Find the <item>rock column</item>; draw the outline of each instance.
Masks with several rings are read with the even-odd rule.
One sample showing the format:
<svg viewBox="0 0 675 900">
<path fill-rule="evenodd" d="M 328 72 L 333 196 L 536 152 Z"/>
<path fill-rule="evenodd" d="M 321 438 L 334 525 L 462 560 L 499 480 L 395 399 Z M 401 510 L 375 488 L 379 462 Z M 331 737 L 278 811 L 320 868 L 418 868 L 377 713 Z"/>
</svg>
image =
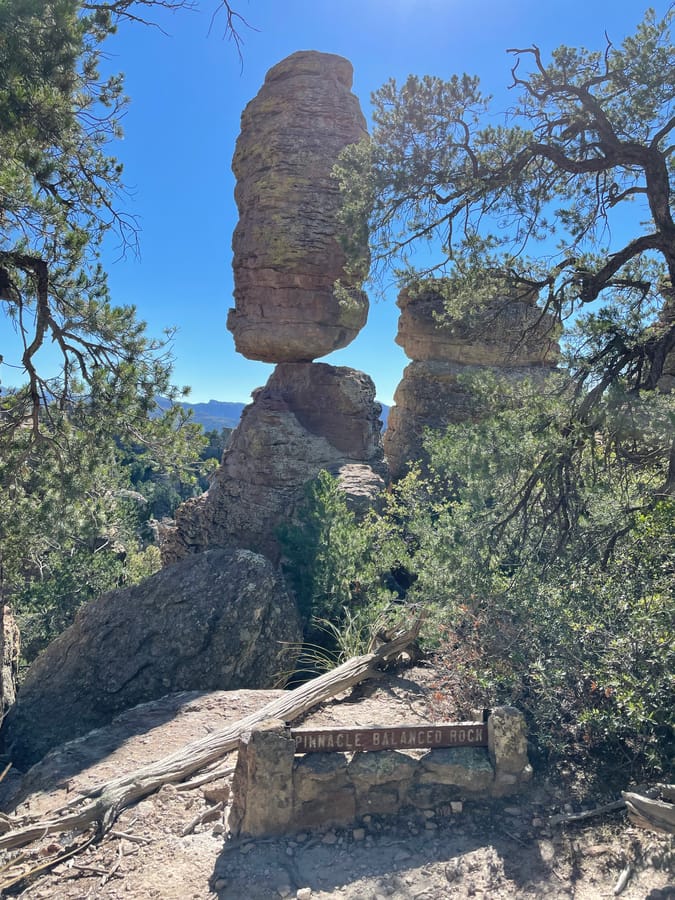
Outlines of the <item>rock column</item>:
<svg viewBox="0 0 675 900">
<path fill-rule="evenodd" d="M 341 149 L 366 137 L 366 124 L 357 99 L 351 92 L 352 67 L 346 58 L 306 50 L 285 58 L 268 72 L 262 89 L 244 110 L 232 166 L 237 179 L 235 195 L 240 217 L 233 236 L 234 306 L 228 316 L 228 327 L 233 333 L 237 350 L 248 358 L 273 363 L 311 361 L 349 344 L 367 322 L 368 298 L 345 274 L 345 255 L 337 235 L 338 185 L 331 173 Z M 336 293 L 335 282 L 339 280 L 343 290 Z"/>
<path fill-rule="evenodd" d="M 413 294 L 405 290 L 399 295 L 398 304 L 401 311 L 396 341 L 412 361 L 406 368 L 396 391 L 384 439 L 385 453 L 392 478 L 397 479 L 404 475 L 411 462 L 424 461 L 423 436 L 425 428 L 442 429 L 449 425 L 474 419 L 480 414 L 476 398 L 460 376 L 487 369 L 499 377 L 518 380 L 530 377 L 540 378 L 551 372 L 558 357 L 557 328 L 553 317 L 537 306 L 536 296 L 505 284 L 501 297 L 460 318 L 449 319 L 446 315 L 441 285 L 431 279 L 424 288 Z"/>
<path fill-rule="evenodd" d="M 233 161 L 239 221 L 233 236 L 234 306 L 227 319 L 238 351 L 249 358 L 278 364 L 267 384 L 255 393 L 253 403 L 246 408 L 208 493 L 183 505 L 176 513 L 175 526 L 164 532 L 163 558 L 166 563 L 214 545 L 232 545 L 262 552 L 275 562 L 279 557 L 278 524 L 291 518 L 306 486 L 323 468 L 339 478 L 349 499 L 358 508 L 369 502 L 384 487 L 386 474 L 380 435 L 379 411 L 372 380 L 361 371 L 312 362 L 317 358 L 349 344 L 366 322 L 368 302 L 358 283 L 345 270 L 346 258 L 340 243 L 338 219 L 339 189 L 331 174 L 341 149 L 367 135 L 358 99 L 351 93 L 352 67 L 347 60 L 331 54 L 304 51 L 293 54 L 269 70 L 262 89 L 245 109 Z"/>
</svg>

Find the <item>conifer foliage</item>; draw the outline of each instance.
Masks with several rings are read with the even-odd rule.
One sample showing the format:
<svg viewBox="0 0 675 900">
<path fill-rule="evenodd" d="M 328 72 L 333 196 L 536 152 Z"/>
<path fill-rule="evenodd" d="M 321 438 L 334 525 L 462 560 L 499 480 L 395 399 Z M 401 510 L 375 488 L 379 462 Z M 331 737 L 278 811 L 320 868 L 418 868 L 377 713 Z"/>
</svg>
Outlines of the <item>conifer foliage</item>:
<svg viewBox="0 0 675 900">
<path fill-rule="evenodd" d="M 156 9 L 190 9 L 189 0 L 0 0 L 0 405 L 0 599 L 21 599 L 25 607 L 68 608 L 120 580 L 122 563 L 144 546 L 137 533 L 149 498 L 139 490 L 138 470 L 146 471 L 146 487 L 162 473 L 177 474 L 184 483 L 196 483 L 203 437 L 177 404 L 160 415 L 154 398 L 180 396 L 171 383 L 170 333 L 150 337 L 135 308 L 111 297 L 99 256 L 104 236 L 115 234 L 122 252 L 136 249 L 137 229 L 124 192 L 121 165 L 112 152 L 114 140 L 121 136 L 120 118 L 126 103 L 122 75 L 101 76 L 101 63 L 105 41 L 121 23 L 148 23 Z M 226 26 L 235 36 L 236 13 L 225 2 Z M 138 567 L 138 575 L 153 567 L 148 560 Z M 58 613 L 55 617 L 61 627 L 69 615 Z M 59 585 L 45 585 L 58 572 Z"/>
</svg>

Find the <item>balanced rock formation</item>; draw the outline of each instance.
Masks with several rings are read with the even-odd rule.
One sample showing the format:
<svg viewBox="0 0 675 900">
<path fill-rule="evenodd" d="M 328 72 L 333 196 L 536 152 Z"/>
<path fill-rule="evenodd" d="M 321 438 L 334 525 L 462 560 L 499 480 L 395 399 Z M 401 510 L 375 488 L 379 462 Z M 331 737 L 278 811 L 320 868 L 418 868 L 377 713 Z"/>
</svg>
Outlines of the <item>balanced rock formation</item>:
<svg viewBox="0 0 675 900">
<path fill-rule="evenodd" d="M 276 563 L 281 555 L 277 534 L 280 524 L 290 521 L 305 495 L 305 486 L 324 469 L 337 477 L 356 512 L 369 505 L 386 484 L 379 416 L 372 379 L 354 369 L 311 362 L 316 358 L 348 344 L 366 322 L 367 299 L 345 272 L 346 258 L 338 239 L 338 184 L 330 174 L 342 148 L 365 137 L 365 122 L 357 100 L 350 92 L 353 68 L 347 60 L 333 55 L 307 51 L 293 54 L 269 70 L 263 88 L 245 110 L 232 168 L 238 178 L 235 194 L 240 216 L 233 238 L 236 307 L 227 317 L 237 350 L 249 358 L 278 363 L 267 384 L 254 393 L 253 403 L 245 410 L 208 492 L 178 508 L 173 526 L 163 528 L 162 553 L 165 564 L 212 546 L 237 546 L 260 552 Z"/>
<path fill-rule="evenodd" d="M 247 358 L 271 362 L 311 361 L 349 344 L 367 321 L 368 298 L 344 272 L 345 255 L 338 238 L 339 187 L 331 173 L 341 149 L 366 137 L 366 124 L 357 99 L 351 92 L 353 66 L 341 56 L 302 50 L 281 61 L 268 72 L 262 89 L 244 110 L 233 162 L 239 220 L 233 236 L 235 309 L 230 310 L 227 323 L 234 336 L 236 349 Z M 341 281 L 341 290 L 335 293 L 335 281 Z"/>
<path fill-rule="evenodd" d="M 293 666 L 293 653 L 287 648 L 302 639 L 297 610 L 275 568 L 264 557 L 244 550 L 212 549 L 162 570 L 142 583 L 123 590 L 109 592 L 79 609 L 74 624 L 53 641 L 32 666 L 3 728 L 5 746 L 18 767 L 35 762 L 57 744 L 107 724 L 122 710 L 179 691 L 270 687 Z"/>
<path fill-rule="evenodd" d="M 358 512 L 384 488 L 385 478 L 379 416 L 381 408 L 376 402 L 373 381 L 363 373 L 350 368 L 317 363 L 288 363 L 277 366 L 266 386 L 256 391 L 253 403 L 246 408 L 226 450 L 211 487 L 202 497 L 187 501 L 177 510 L 175 525 L 164 533 L 161 552 L 166 563 L 215 545 L 233 545 L 252 549 L 277 562 L 280 555 L 277 533 L 280 524 L 291 519 L 304 494 L 304 486 L 324 469 L 338 478 L 349 501 Z"/>
<path fill-rule="evenodd" d="M 481 414 L 476 399 L 460 376 L 487 368 L 500 378 L 519 379 L 544 376 L 554 368 L 559 354 L 555 319 L 537 305 L 536 292 L 527 293 L 505 284 L 500 296 L 459 318 L 447 318 L 441 286 L 432 280 L 424 288 L 412 294 L 405 290 L 400 293 L 398 303 L 401 312 L 396 340 L 412 361 L 406 368 L 395 394 L 384 438 L 385 453 L 392 478 L 402 477 L 411 461 L 424 461 L 423 434 L 426 428 L 441 429 L 453 424 L 473 419 Z"/>
</svg>

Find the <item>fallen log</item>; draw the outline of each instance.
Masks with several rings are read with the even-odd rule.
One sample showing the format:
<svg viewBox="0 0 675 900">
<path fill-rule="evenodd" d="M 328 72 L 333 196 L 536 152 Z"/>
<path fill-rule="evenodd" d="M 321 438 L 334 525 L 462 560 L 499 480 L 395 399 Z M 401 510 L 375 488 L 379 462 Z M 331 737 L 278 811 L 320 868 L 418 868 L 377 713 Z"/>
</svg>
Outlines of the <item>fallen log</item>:
<svg viewBox="0 0 675 900">
<path fill-rule="evenodd" d="M 49 834 L 86 830 L 95 825 L 100 835 L 110 829 L 122 810 L 167 784 L 179 783 L 212 764 L 237 747 L 241 735 L 263 721 L 272 718 L 290 722 L 298 718 L 318 704 L 376 675 L 383 665 L 393 660 L 417 638 L 421 624 L 421 618 L 409 629 L 399 631 L 387 642 L 372 652 L 354 658 L 272 701 L 259 710 L 216 732 L 210 734 L 153 763 L 95 787 L 79 795 L 67 804 L 53 811 L 50 818 L 39 820 L 23 818 L 15 820 L 16 827 L 0 836 L 0 851 L 24 846 Z"/>
<path fill-rule="evenodd" d="M 549 819 L 549 825 L 569 824 L 582 821 L 590 818 L 625 809 L 631 821 L 641 827 L 668 834 L 675 834 L 675 807 L 671 801 L 675 800 L 675 785 L 657 784 L 653 787 L 644 789 L 641 794 L 633 792 L 622 792 L 621 799 L 591 809 L 576 813 L 552 815 Z"/>
<path fill-rule="evenodd" d="M 675 834 L 675 805 L 671 802 L 651 798 L 632 792 L 622 792 L 629 818 L 633 824 L 646 829 L 670 835 Z M 662 791 L 663 795 L 672 797 L 675 792 L 672 785 L 665 785 L 666 791 Z"/>
</svg>

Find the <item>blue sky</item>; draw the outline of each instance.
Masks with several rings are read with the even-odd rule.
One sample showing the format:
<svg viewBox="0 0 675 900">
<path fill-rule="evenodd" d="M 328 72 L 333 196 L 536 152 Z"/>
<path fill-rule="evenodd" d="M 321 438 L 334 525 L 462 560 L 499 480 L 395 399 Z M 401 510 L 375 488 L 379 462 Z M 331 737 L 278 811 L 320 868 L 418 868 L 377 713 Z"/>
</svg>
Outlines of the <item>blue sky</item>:
<svg viewBox="0 0 675 900">
<path fill-rule="evenodd" d="M 505 48 L 538 45 L 545 55 L 558 44 L 603 48 L 605 29 L 615 44 L 634 31 L 648 4 L 627 0 L 342 0 L 231 0 L 253 28 L 241 27 L 243 64 L 231 42 L 223 39 L 224 16 L 217 17 L 208 31 L 217 0 L 200 0 L 201 12 L 156 15 L 164 31 L 126 24 L 107 45 L 110 70 L 125 72 L 130 105 L 124 119 L 125 138 L 112 149 L 124 165 L 129 195 L 124 201 L 125 211 L 139 218 L 141 256 L 120 259 L 113 240 L 104 255 L 114 303 L 134 303 L 154 336 L 170 325 L 178 329 L 173 343 L 175 383 L 192 386 L 191 400 L 248 401 L 251 390 L 265 382 L 273 368 L 238 356 L 224 321 L 232 303 L 231 236 L 237 218 L 230 165 L 243 108 L 258 91 L 269 68 L 292 52 L 307 48 L 347 56 L 355 69 L 354 90 L 368 119 L 370 94 L 392 76 L 402 81 L 409 73 L 445 76 L 465 72 L 479 75 L 484 90 L 496 96 L 495 111 L 507 107 L 510 60 Z M 375 381 L 379 399 L 389 404 L 407 360 L 395 341 L 397 313 L 394 287 L 386 300 L 372 300 L 368 325 L 350 346 L 321 360 L 366 371 Z M 651 4 L 663 14 L 669 2 Z"/>
</svg>

